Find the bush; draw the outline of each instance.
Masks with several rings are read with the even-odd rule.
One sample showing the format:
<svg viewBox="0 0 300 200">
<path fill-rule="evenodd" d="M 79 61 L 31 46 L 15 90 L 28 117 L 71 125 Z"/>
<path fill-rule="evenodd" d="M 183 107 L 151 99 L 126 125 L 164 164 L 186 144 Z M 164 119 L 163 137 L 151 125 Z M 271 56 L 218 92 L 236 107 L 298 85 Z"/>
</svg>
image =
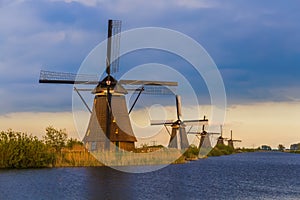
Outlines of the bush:
<svg viewBox="0 0 300 200">
<path fill-rule="evenodd" d="M 198 158 L 199 150 L 195 145 L 190 145 L 188 149 L 184 152 L 183 156 L 187 159 L 193 159 Z"/>
<path fill-rule="evenodd" d="M 209 152 L 208 156 L 214 156 L 229 155 L 235 152 L 233 148 L 230 146 L 220 144 L 218 145 L 217 145 Z"/>
<path fill-rule="evenodd" d="M 1 132 L 0 137 L 0 168 L 25 168 L 42 167 L 46 167 L 53 162 L 53 156 L 45 144 L 36 137 L 34 137 L 31 135 L 27 135 L 26 133 L 16 132 L 9 129 L 9 130 Z"/>
</svg>

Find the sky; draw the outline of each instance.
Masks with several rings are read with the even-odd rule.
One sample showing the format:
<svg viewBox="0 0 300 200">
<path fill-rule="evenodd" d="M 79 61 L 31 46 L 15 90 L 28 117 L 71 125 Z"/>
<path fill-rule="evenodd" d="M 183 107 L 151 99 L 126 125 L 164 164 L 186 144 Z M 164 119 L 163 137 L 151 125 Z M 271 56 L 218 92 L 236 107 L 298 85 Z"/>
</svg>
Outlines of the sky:
<svg viewBox="0 0 300 200">
<path fill-rule="evenodd" d="M 227 99 L 227 109 L 224 127 L 224 134 L 228 136 L 232 128 L 235 138 L 243 140 L 237 146 L 254 147 L 266 144 L 276 147 L 280 142 L 287 147 L 291 144 L 299 142 L 300 124 L 297 120 L 300 118 L 300 78 L 300 35 L 299 12 L 300 2 L 296 0 L 283 1 L 279 0 L 252 1 L 242 0 L 179 0 L 152 1 L 136 0 L 44 0 L 36 1 L 32 0 L 0 0 L 0 130 L 5 130 L 9 128 L 35 134 L 43 134 L 44 129 L 49 125 L 60 128 L 66 128 L 70 135 L 76 137 L 76 129 L 74 125 L 72 110 L 72 97 L 73 91 L 71 85 L 43 85 L 38 83 L 40 69 L 76 73 L 84 59 L 95 46 L 106 39 L 107 19 L 122 19 L 122 30 L 145 27 L 161 27 L 171 29 L 186 34 L 204 47 L 216 64 L 223 78 Z M 209 106 L 203 105 L 202 112 L 210 117 Z M 134 57 L 129 55 L 128 60 L 132 59 L 131 63 L 135 63 Z"/>
</svg>

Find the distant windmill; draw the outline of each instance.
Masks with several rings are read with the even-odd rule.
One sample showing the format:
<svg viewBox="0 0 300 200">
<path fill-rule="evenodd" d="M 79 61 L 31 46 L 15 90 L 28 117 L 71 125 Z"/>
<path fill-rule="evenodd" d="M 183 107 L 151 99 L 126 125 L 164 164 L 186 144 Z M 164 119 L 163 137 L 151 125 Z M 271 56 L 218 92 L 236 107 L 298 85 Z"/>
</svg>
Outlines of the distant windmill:
<svg viewBox="0 0 300 200">
<path fill-rule="evenodd" d="M 217 141 L 217 145 L 224 145 L 224 140 L 228 139 L 227 138 L 223 138 L 223 128 L 221 124 L 220 128 L 221 130 L 221 134 Z"/>
<path fill-rule="evenodd" d="M 202 127 L 202 131 L 200 132 L 188 132 L 188 134 L 195 134 L 196 136 L 199 140 L 199 144 L 198 148 L 200 149 L 202 146 L 206 148 L 210 148 L 212 147 L 211 144 L 210 137 L 208 136 L 213 135 L 219 135 L 220 133 L 211 132 L 207 132 L 205 129 L 205 125 L 203 123 Z M 204 121 L 206 119 L 205 115 L 204 117 Z"/>
<path fill-rule="evenodd" d="M 119 148 L 127 151 L 131 151 L 135 149 L 135 143 L 137 140 L 133 132 L 126 103 L 125 96 L 127 93 L 126 86 L 129 85 L 139 86 L 139 96 L 142 92 L 148 94 L 160 92 L 163 93 L 169 91 L 164 87 L 176 87 L 178 82 L 154 81 L 128 80 L 116 80 L 111 74 L 119 71 L 119 49 L 120 43 L 121 21 L 117 20 L 108 20 L 108 27 L 107 53 L 106 58 L 106 77 L 101 80 L 94 75 L 87 75 L 45 71 L 41 71 L 39 83 L 71 84 L 91 84 L 96 86 L 92 92 L 95 95 L 92 109 L 90 109 L 78 91 L 86 91 L 86 89 L 80 89 L 74 88 L 89 110 L 91 114 L 89 123 L 83 141 L 86 147 L 90 151 L 113 151 Z M 133 105 L 130 110 L 131 111 L 134 105 Z"/>
<path fill-rule="evenodd" d="M 232 147 L 234 150 L 234 142 L 243 142 L 240 140 L 233 140 L 233 138 L 232 134 L 233 136 L 232 131 L 231 129 L 231 135 L 230 139 L 227 139 L 228 143 L 228 146 Z"/>
<path fill-rule="evenodd" d="M 170 134 L 170 138 L 168 146 L 170 148 L 175 148 L 180 150 L 183 149 L 187 149 L 189 146 L 187 135 L 185 127 L 188 125 L 198 125 L 205 124 L 209 121 L 207 119 L 199 120 L 188 120 L 182 121 L 181 118 L 182 114 L 181 109 L 181 101 L 180 96 L 176 95 L 176 105 L 177 119 L 175 120 L 168 120 L 163 122 L 161 121 L 157 122 L 152 121 L 150 125 L 158 125 L 171 126 L 172 129 L 171 134 L 167 128 L 166 128 L 169 134 Z"/>
</svg>

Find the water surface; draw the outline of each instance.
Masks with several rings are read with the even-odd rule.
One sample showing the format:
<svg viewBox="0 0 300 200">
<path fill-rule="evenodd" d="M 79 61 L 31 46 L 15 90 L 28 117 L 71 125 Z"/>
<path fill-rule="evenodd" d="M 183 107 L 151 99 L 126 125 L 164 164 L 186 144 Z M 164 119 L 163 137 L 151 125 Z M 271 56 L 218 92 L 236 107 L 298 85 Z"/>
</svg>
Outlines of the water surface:
<svg viewBox="0 0 300 200">
<path fill-rule="evenodd" d="M 39 169 L 13 170 L 0 170 L 0 199 L 93 199 L 250 199 L 300 199 L 300 155 L 274 152 L 249 153 L 237 154 L 229 156 L 215 157 L 196 161 L 186 164 L 171 165 L 160 170 L 148 173 L 136 174 L 123 173 L 107 167 L 67 168 Z"/>
</svg>

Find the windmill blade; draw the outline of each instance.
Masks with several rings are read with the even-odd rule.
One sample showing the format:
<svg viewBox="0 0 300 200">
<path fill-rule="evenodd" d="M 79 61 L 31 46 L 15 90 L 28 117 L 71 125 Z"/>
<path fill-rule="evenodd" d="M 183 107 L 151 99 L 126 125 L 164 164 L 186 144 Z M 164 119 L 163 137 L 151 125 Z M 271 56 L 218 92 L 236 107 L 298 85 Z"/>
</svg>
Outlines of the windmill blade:
<svg viewBox="0 0 300 200">
<path fill-rule="evenodd" d="M 198 131 L 194 132 L 188 132 L 188 134 L 200 135 L 202 133 L 200 132 L 196 132 Z M 220 133 L 206 132 L 208 135 L 219 135 Z"/>
<path fill-rule="evenodd" d="M 148 85 L 143 85 L 137 89 L 135 85 L 123 85 L 129 93 L 131 91 L 135 92 L 140 91 L 142 90 L 143 92 L 141 93 L 148 95 L 174 95 L 175 92 L 176 94 L 176 88 L 172 87 L 174 88 L 164 86 L 156 85 L 158 86 Z"/>
<path fill-rule="evenodd" d="M 183 121 L 184 124 L 190 126 L 191 125 L 195 126 L 206 125 L 208 124 L 208 120 L 206 119 L 204 120 L 187 120 Z"/>
<path fill-rule="evenodd" d="M 111 55 L 110 61 L 111 61 L 110 65 L 111 67 L 112 73 L 115 73 L 119 71 L 119 59 L 120 49 L 121 25 L 122 24 L 121 20 L 112 20 L 111 24 L 112 28 L 111 47 L 111 51 L 110 55 Z"/>
<path fill-rule="evenodd" d="M 111 72 L 111 51 L 112 47 L 111 49 L 112 43 L 112 32 L 113 20 L 109 19 L 111 20 L 108 20 L 108 28 L 107 43 L 107 47 L 106 64 L 106 72 L 108 76 L 108 80 L 109 79 Z"/>
<path fill-rule="evenodd" d="M 177 115 L 177 119 L 180 120 L 181 115 L 182 117 L 181 106 L 181 99 L 179 95 L 176 95 L 176 107 Z"/>
<path fill-rule="evenodd" d="M 223 135 L 223 126 L 221 124 L 220 126 L 221 138 Z"/>
<path fill-rule="evenodd" d="M 178 83 L 177 82 L 163 81 L 154 81 L 138 80 L 120 80 L 119 83 L 125 85 L 145 85 L 162 86 L 178 86 Z"/>
<path fill-rule="evenodd" d="M 171 125 L 175 122 L 172 120 L 168 120 L 164 121 L 160 120 L 151 120 L 150 124 L 153 125 Z"/>
<path fill-rule="evenodd" d="M 198 132 L 189 132 L 186 134 L 199 135 L 202 133 Z"/>
<path fill-rule="evenodd" d="M 85 91 L 92 92 L 94 90 L 90 88 L 78 88 L 75 90 L 80 91 Z"/>
<path fill-rule="evenodd" d="M 212 135 L 220 135 L 220 133 L 212 132 L 207 132 L 207 134 Z"/>
<path fill-rule="evenodd" d="M 176 86 L 178 86 L 178 83 L 176 82 L 162 81 L 154 81 L 136 80 L 120 80 L 119 83 L 126 87 L 127 91 L 133 91 L 140 90 L 141 88 L 145 89 L 143 90 L 143 94 L 154 95 L 174 95 L 175 92 L 176 94 Z M 140 86 L 140 88 L 135 88 L 136 86 Z"/>
<path fill-rule="evenodd" d="M 96 75 L 80 74 L 69 73 L 61 72 L 55 72 L 51 71 L 41 70 L 40 73 L 39 83 L 46 83 L 65 84 L 90 84 L 95 85 L 99 83 L 98 78 Z"/>
<path fill-rule="evenodd" d="M 162 86 L 156 85 L 158 86 L 146 85 L 145 84 L 143 94 L 154 95 L 174 95 L 176 89 L 174 88 L 172 89 L 168 87 Z"/>
<path fill-rule="evenodd" d="M 231 140 L 234 142 L 242 142 L 242 140 Z"/>
</svg>

